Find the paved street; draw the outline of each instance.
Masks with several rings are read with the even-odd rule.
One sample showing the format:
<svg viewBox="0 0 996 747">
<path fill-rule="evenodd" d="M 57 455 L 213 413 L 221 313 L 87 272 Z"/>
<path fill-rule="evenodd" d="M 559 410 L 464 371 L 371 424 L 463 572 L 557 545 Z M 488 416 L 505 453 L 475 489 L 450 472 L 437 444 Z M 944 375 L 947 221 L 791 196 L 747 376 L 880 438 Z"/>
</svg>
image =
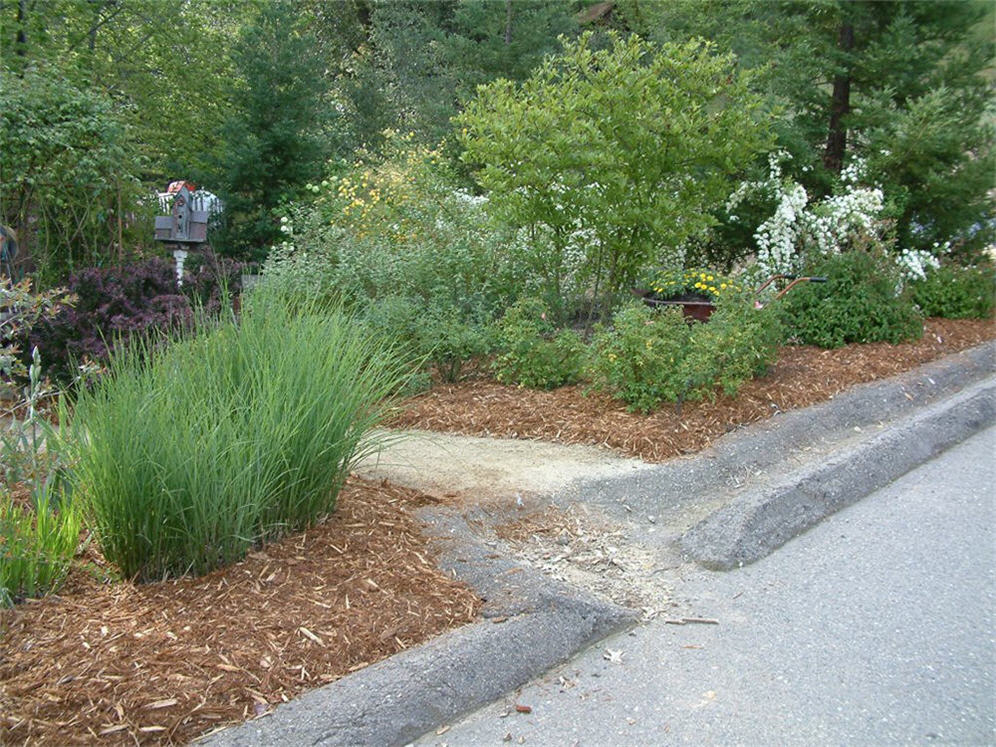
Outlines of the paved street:
<svg viewBox="0 0 996 747">
<path fill-rule="evenodd" d="M 696 572 L 674 589 L 678 615 L 717 619 L 719 624 L 670 625 L 658 620 L 610 639 L 503 700 L 476 713 L 442 733 L 424 736 L 420 744 L 475 745 L 518 743 L 541 745 L 720 744 L 878 744 L 895 742 L 977 744 L 996 743 L 994 707 L 996 563 L 994 536 L 996 429 L 990 428 L 821 524 L 754 565 L 727 573 Z M 531 713 L 517 712 L 515 705 L 531 707 Z"/>
</svg>

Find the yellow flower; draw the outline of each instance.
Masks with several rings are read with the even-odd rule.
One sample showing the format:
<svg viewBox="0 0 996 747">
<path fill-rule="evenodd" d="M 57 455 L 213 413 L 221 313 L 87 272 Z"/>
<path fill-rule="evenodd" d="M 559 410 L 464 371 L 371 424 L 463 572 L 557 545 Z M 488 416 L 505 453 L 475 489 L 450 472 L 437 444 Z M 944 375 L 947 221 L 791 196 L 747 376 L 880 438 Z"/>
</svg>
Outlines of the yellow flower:
<svg viewBox="0 0 996 747">
<path fill-rule="evenodd" d="M 714 279 L 713 275 L 708 275 L 708 277 L 704 278 L 708 281 L 713 281 Z"/>
</svg>

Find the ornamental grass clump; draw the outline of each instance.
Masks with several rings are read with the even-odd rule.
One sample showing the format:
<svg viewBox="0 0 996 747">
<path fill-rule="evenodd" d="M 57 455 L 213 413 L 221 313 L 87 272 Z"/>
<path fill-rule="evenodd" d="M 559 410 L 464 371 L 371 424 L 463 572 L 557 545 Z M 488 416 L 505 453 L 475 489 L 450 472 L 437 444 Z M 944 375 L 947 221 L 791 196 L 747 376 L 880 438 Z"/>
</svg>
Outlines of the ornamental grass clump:
<svg viewBox="0 0 996 747">
<path fill-rule="evenodd" d="M 73 449 L 74 467 L 69 476 L 75 499 L 84 507 L 103 553 L 125 576 L 148 580 L 191 573 L 201 574 L 241 558 L 252 546 L 319 521 L 334 510 L 338 493 L 353 463 L 376 445 L 368 434 L 387 414 L 400 383 L 409 372 L 406 360 L 388 346 L 362 333 L 346 313 L 306 307 L 292 310 L 273 295 L 260 291 L 245 298 L 241 318 L 211 325 L 201 321 L 197 334 L 177 339 L 157 353 L 134 346 L 111 359 L 110 374 L 93 388 L 79 391 L 66 444 Z"/>
</svg>

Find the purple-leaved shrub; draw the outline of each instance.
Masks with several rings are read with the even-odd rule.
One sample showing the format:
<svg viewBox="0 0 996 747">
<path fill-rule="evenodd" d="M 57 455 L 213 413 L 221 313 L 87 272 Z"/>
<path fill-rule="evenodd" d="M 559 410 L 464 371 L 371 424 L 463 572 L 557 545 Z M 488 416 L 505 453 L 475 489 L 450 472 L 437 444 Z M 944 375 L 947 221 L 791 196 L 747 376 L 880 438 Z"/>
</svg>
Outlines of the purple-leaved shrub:
<svg viewBox="0 0 996 747">
<path fill-rule="evenodd" d="M 77 299 L 73 306 L 64 308 L 52 318 L 42 320 L 27 333 L 27 344 L 21 345 L 23 351 L 38 346 L 46 374 L 58 379 L 72 379 L 76 365 L 85 360 L 101 363 L 106 360 L 112 347 L 133 337 L 184 328 L 190 325 L 195 307 L 199 307 L 210 313 L 217 312 L 225 298 L 234 299 L 240 293 L 242 265 L 230 260 L 216 260 L 210 257 L 185 275 L 183 285 L 178 287 L 173 263 L 161 258 L 153 258 L 118 266 L 85 269 L 69 277 L 68 289 Z"/>
</svg>

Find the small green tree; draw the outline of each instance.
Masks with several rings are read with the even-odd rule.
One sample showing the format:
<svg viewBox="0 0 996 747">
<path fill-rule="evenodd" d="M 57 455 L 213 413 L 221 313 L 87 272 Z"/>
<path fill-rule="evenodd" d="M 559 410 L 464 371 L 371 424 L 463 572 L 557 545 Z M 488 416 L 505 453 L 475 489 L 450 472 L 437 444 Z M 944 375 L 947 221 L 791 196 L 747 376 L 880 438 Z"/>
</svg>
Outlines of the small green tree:
<svg viewBox="0 0 996 747">
<path fill-rule="evenodd" d="M 770 143 L 759 99 L 750 93 L 731 56 L 718 56 L 704 43 L 655 46 L 637 38 L 609 34 L 609 47 L 595 50 L 590 32 L 574 43 L 566 42 L 563 55 L 549 58 L 520 86 L 502 78 L 478 89 L 478 95 L 457 118 L 465 160 L 476 168 L 480 184 L 490 191 L 490 204 L 505 221 L 547 234 L 551 248 L 536 262 L 547 283 L 548 295 L 562 303 L 564 285 L 571 263 L 592 308 L 607 308 L 645 265 L 679 256 L 684 242 L 702 233 L 713 221 L 709 210 L 731 192 L 730 178 Z"/>
</svg>

